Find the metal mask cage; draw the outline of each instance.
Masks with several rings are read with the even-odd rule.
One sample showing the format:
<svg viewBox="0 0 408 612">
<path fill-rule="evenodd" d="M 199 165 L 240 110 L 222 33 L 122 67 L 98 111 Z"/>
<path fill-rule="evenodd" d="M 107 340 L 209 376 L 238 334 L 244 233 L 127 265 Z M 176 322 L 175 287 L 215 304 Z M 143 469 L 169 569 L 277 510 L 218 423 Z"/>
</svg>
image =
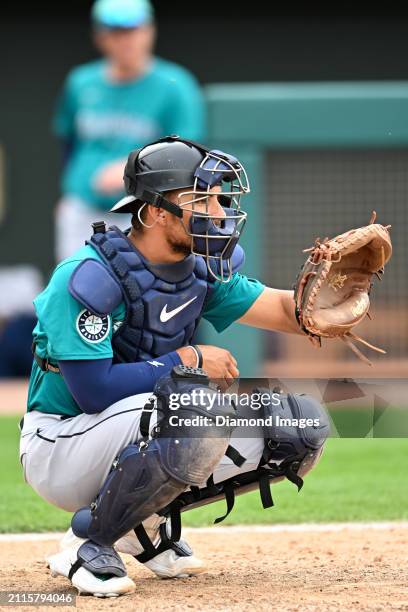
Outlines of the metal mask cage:
<svg viewBox="0 0 408 612">
<path fill-rule="evenodd" d="M 191 215 L 189 226 L 184 219 L 180 219 L 185 231 L 191 238 L 191 252 L 205 258 L 208 270 L 212 277 L 223 283 L 229 282 L 232 275 L 232 268 L 231 257 L 233 250 L 239 239 L 246 221 L 247 213 L 241 209 L 241 196 L 250 192 L 249 182 L 245 169 L 237 159 L 221 152 L 215 151 L 209 151 L 196 170 L 194 183 L 192 189 L 184 191 L 178 194 L 178 204 L 183 211 L 189 211 Z M 210 214 L 209 205 L 209 198 L 216 195 L 223 211 L 223 215 Z M 221 192 L 211 191 L 216 186 L 221 187 Z M 204 226 L 207 220 L 207 226 L 204 231 L 197 229 Z M 186 201 L 181 201 L 188 196 L 192 197 Z"/>
</svg>

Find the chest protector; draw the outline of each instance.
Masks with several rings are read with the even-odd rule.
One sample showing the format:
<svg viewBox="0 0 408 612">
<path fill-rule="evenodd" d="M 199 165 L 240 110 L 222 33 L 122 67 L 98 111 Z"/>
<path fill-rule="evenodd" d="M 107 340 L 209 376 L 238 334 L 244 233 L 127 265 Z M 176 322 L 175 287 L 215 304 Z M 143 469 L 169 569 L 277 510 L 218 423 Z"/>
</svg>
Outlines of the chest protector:
<svg viewBox="0 0 408 612">
<path fill-rule="evenodd" d="M 139 253 L 124 233 L 114 226 L 106 230 L 104 224 L 100 224 L 88 243 L 97 251 L 104 263 L 94 259 L 87 259 L 81 262 L 72 274 L 69 285 L 70 294 L 96 316 L 103 317 L 111 313 L 123 300 L 126 307 L 125 320 L 114 333 L 112 341 L 115 362 L 131 362 L 153 359 L 189 344 L 200 319 L 206 298 L 212 286 L 204 259 L 192 254 L 179 262 L 168 264 L 151 264 Z M 235 272 L 245 260 L 241 247 L 236 247 Z"/>
</svg>

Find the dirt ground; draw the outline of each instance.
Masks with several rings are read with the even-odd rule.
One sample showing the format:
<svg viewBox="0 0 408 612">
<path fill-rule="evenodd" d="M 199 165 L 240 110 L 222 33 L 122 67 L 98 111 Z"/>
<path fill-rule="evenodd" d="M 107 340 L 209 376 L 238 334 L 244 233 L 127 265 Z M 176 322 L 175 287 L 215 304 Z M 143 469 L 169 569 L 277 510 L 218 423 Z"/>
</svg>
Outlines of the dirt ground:
<svg viewBox="0 0 408 612">
<path fill-rule="evenodd" d="M 370 610 L 374 611 L 408 610 L 408 576 L 407 567 L 408 529 L 397 526 L 387 529 L 346 529 L 336 532 L 301 532 L 259 533 L 249 530 L 239 533 L 214 530 L 210 533 L 190 532 L 188 538 L 195 551 L 208 564 L 208 572 L 193 578 L 173 580 L 159 580 L 145 568 L 126 556 L 129 575 L 135 580 L 137 587 L 135 594 L 117 599 L 100 600 L 93 597 L 77 597 L 77 607 L 82 610 L 133 610 L 154 612 L 162 610 L 195 610 L 240 611 L 249 609 L 283 611 L 334 611 L 347 609 L 351 611 Z M 65 578 L 51 578 L 43 560 L 46 554 L 57 550 L 57 541 L 21 542 L 0 542 L 1 560 L 0 578 L 1 590 L 18 590 L 64 592 L 70 587 Z M 68 611 L 73 607 L 58 607 Z"/>
<path fill-rule="evenodd" d="M 0 415 L 14 415 L 23 414 L 26 410 L 27 397 L 28 381 L 24 379 L 18 379 L 16 380 L 10 380 L 6 381 L 2 380 L 0 383 Z"/>
</svg>

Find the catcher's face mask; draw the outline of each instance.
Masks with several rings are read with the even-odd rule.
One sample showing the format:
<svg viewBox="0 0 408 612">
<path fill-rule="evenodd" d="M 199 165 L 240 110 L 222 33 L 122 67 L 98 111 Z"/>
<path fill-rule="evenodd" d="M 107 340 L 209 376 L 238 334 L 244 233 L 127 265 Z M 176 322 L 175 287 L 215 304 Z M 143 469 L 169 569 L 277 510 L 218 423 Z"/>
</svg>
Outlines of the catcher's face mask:
<svg viewBox="0 0 408 612">
<path fill-rule="evenodd" d="M 232 267 L 231 256 L 243 230 L 247 215 L 240 207 L 240 197 L 250 191 L 247 175 L 243 166 L 235 157 L 218 150 L 209 150 L 202 145 L 174 136 L 166 137 L 130 153 L 125 169 L 124 179 L 127 196 L 121 200 L 112 208 L 111 212 L 136 214 L 141 224 L 146 228 L 153 227 L 144 222 L 141 216 L 144 206 L 150 205 L 164 210 L 179 218 L 184 230 L 191 240 L 191 252 L 205 259 L 211 276 L 224 283 L 229 281 L 232 275 Z M 165 196 L 169 192 L 178 192 L 176 201 L 171 201 Z M 216 195 L 222 208 L 213 205 L 216 188 Z"/>
<path fill-rule="evenodd" d="M 244 168 L 236 158 L 219 150 L 213 150 L 208 152 L 194 173 L 195 180 L 191 190 L 181 192 L 178 196 L 178 204 L 183 211 L 189 211 L 191 215 L 187 224 L 184 218 L 180 219 L 186 232 L 191 238 L 191 252 L 205 258 L 209 272 L 216 279 L 224 283 L 229 282 L 232 275 L 231 255 L 242 233 L 247 217 L 247 213 L 240 209 L 240 197 L 250 191 L 247 175 Z M 220 215 L 211 214 L 209 202 L 214 195 L 218 198 L 224 214 Z M 214 186 L 219 186 L 222 190 L 214 194 Z"/>
</svg>

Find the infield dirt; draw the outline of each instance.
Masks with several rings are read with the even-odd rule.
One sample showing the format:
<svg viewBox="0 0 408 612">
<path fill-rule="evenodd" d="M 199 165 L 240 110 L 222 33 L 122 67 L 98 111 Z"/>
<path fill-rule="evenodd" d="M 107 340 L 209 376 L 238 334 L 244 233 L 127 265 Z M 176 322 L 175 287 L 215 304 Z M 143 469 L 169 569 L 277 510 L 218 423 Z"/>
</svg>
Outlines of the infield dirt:
<svg viewBox="0 0 408 612">
<path fill-rule="evenodd" d="M 212 532 L 189 532 L 188 539 L 195 551 L 207 564 L 208 572 L 193 578 L 173 580 L 159 580 L 144 567 L 125 555 L 129 575 L 136 581 L 137 589 L 133 595 L 116 599 L 100 600 L 93 597 L 77 597 L 77 608 L 84 610 L 133 610 L 154 612 L 164 610 L 244 611 L 249 609 L 282 611 L 366 611 L 408 610 L 408 576 L 407 567 L 408 529 L 397 526 L 381 529 L 343 529 L 339 531 L 259 533 L 247 529 L 238 534 L 235 530 L 218 532 L 216 526 Z M 69 588 L 69 581 L 63 578 L 51 579 L 44 560 L 45 555 L 57 551 L 57 541 L 18 541 L 14 542 L 0 542 L 0 578 L 1 590 L 41 591 L 62 593 Z"/>
</svg>

